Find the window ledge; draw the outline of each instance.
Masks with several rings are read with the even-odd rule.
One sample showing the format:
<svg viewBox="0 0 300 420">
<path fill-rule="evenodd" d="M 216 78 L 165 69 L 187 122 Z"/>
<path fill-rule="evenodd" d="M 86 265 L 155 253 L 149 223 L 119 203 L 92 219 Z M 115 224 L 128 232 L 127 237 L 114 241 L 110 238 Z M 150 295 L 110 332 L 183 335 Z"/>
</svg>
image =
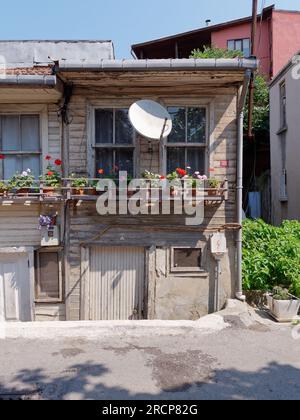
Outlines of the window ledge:
<svg viewBox="0 0 300 420">
<path fill-rule="evenodd" d="M 288 131 L 288 126 L 287 125 L 283 127 L 275 134 L 280 135 Z"/>
</svg>

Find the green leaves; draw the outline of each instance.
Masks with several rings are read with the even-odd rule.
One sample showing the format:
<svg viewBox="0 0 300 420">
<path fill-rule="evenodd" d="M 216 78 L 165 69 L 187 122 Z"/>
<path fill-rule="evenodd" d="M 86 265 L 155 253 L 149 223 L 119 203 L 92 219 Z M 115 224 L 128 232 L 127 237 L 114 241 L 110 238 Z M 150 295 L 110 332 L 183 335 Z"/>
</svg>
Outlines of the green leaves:
<svg viewBox="0 0 300 420">
<path fill-rule="evenodd" d="M 300 297 L 300 223 L 296 221 L 286 221 L 279 227 L 270 226 L 261 220 L 252 221 L 247 219 L 244 223 L 243 239 L 244 243 L 243 258 L 243 278 L 245 290 L 271 290 L 276 286 L 283 286 L 290 289 L 290 292 Z"/>
<path fill-rule="evenodd" d="M 205 46 L 204 50 L 198 49 L 193 50 L 191 55 L 190 58 L 208 59 L 229 58 L 241 58 L 244 56 L 242 51 L 230 51 L 225 49 Z"/>
</svg>

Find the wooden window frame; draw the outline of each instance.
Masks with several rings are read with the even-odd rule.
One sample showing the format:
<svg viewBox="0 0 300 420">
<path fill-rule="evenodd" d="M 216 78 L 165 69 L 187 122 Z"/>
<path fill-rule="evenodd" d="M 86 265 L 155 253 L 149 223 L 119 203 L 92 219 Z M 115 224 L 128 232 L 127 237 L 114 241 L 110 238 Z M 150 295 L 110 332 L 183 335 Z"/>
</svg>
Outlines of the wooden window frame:
<svg viewBox="0 0 300 420">
<path fill-rule="evenodd" d="M 92 145 L 93 155 L 92 162 L 93 160 L 92 168 L 92 176 L 97 178 L 96 167 L 96 150 L 103 150 L 108 149 L 114 151 L 113 161 L 114 159 L 113 165 L 115 165 L 115 152 L 118 150 L 129 150 L 133 151 L 133 176 L 137 175 L 136 174 L 136 170 L 137 164 L 136 165 L 137 158 L 136 135 L 135 129 L 133 132 L 132 144 L 116 144 L 116 111 L 124 109 L 128 109 L 129 111 L 129 106 L 118 106 L 114 105 L 110 106 L 96 106 L 92 107 L 93 116 L 92 131 Z M 113 143 L 96 143 L 96 110 L 113 110 Z"/>
<path fill-rule="evenodd" d="M 48 127 L 48 106 L 42 105 L 27 104 L 27 105 L 19 104 L 21 105 L 0 104 L 0 116 L 29 116 L 33 115 L 35 116 L 39 116 L 40 147 L 40 151 L 36 153 L 40 154 L 40 171 L 45 172 L 47 167 L 48 163 L 45 158 L 49 153 L 49 140 L 48 136 L 49 132 Z M 35 152 L 20 152 L 16 151 L 10 152 L 2 151 L 0 148 L 0 154 L 7 155 L 36 155 Z M 4 178 L 3 177 L 3 163 L 0 159 L 0 179 Z"/>
<path fill-rule="evenodd" d="M 227 48 L 229 51 L 229 43 L 232 42 L 234 43 L 234 50 L 243 52 L 244 54 L 244 43 L 245 41 L 249 41 L 249 56 L 244 55 L 245 58 L 249 58 L 251 54 L 251 39 L 249 38 L 240 38 L 238 39 L 231 39 L 227 40 Z M 243 43 L 242 44 L 242 50 L 236 48 L 236 44 L 239 42 Z"/>
<path fill-rule="evenodd" d="M 35 283 L 35 303 L 63 303 L 63 249 L 60 247 L 48 247 L 46 248 L 41 248 L 36 251 L 36 259 L 35 276 L 36 274 Z M 58 253 L 58 264 L 59 286 L 59 298 L 38 298 L 40 291 L 40 285 L 41 281 L 40 274 L 40 263 L 39 256 L 44 253 Z"/>
<path fill-rule="evenodd" d="M 185 129 L 185 142 L 181 143 L 172 143 L 168 142 L 168 138 L 164 139 L 163 147 L 164 151 L 163 156 L 164 154 L 163 163 L 163 171 L 164 175 L 168 175 L 167 174 L 168 161 L 167 163 L 168 156 L 168 152 L 167 154 L 169 148 L 181 148 L 185 150 L 185 158 L 186 166 L 188 166 L 187 157 L 187 153 L 188 149 L 201 148 L 204 152 L 204 169 L 206 173 L 208 168 L 209 132 L 209 125 L 210 121 L 209 106 L 205 105 L 197 104 L 190 104 L 186 105 L 180 104 L 174 105 L 168 105 L 167 108 L 185 108 L 186 112 Z M 205 142 L 201 143 L 189 143 L 187 133 L 188 133 L 187 114 L 187 110 L 190 108 L 196 108 L 205 109 L 206 118 L 205 137 Z"/>
<path fill-rule="evenodd" d="M 171 247 L 170 258 L 170 273 L 196 273 L 205 274 L 206 272 L 203 266 L 204 252 L 203 247 L 199 247 L 199 246 L 195 247 L 185 246 L 173 246 L 175 247 Z M 201 251 L 202 261 L 202 266 L 200 267 L 176 267 L 175 264 L 175 250 L 176 250 L 178 249 L 187 250 L 185 249 L 197 250 Z"/>
</svg>

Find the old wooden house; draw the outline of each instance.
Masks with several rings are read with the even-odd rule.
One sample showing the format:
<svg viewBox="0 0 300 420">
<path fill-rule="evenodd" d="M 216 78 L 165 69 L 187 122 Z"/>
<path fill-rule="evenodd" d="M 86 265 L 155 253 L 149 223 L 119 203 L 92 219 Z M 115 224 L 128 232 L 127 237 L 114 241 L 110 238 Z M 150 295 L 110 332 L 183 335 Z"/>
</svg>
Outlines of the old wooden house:
<svg viewBox="0 0 300 420">
<path fill-rule="evenodd" d="M 242 147 L 243 105 L 250 71 L 257 68 L 256 60 L 113 60 L 113 46 L 108 42 L 37 42 L 23 43 L 0 43 L 0 56 L 8 54 L 6 70 L 0 77 L 0 176 L 5 182 L 0 187 L 0 321 L 179 319 L 196 319 L 223 306 L 227 298 L 236 297 L 242 299 L 241 278 L 241 247 Z M 184 214 L 125 214 L 101 215 L 96 210 L 97 197 L 92 189 L 93 182 L 105 172 L 125 170 L 133 177 L 139 177 L 146 170 L 163 176 L 179 168 L 187 168 L 214 178 L 220 183 L 217 193 L 205 192 L 204 222 L 198 226 L 187 226 Z M 172 116 L 175 133 L 160 142 L 152 143 L 135 132 L 128 119 L 128 108 L 138 99 L 152 99 L 162 104 Z M 16 173 L 27 173 L 28 168 L 38 182 L 25 191 L 21 184 L 6 186 Z M 225 233 L 227 251 L 222 258 L 212 254 L 211 236 L 217 232 Z M 44 178 L 61 169 L 61 184 L 54 194 Z M 75 173 L 77 180 L 84 180 L 83 184 L 72 184 Z M 85 193 L 77 191 L 81 185 Z"/>
</svg>

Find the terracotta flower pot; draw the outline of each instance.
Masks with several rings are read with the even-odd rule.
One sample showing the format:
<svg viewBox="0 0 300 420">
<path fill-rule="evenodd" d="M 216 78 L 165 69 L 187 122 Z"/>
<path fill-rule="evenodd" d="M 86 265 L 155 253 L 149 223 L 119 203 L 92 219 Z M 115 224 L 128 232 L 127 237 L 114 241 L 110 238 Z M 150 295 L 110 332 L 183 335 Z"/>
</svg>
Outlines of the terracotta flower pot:
<svg viewBox="0 0 300 420">
<path fill-rule="evenodd" d="M 61 191 L 58 188 L 54 187 L 44 187 L 43 189 L 43 193 L 47 196 L 56 196 L 61 195 Z"/>
<path fill-rule="evenodd" d="M 210 196 L 218 196 L 220 193 L 219 189 L 209 188 L 205 191 L 207 191 L 207 195 Z"/>
<path fill-rule="evenodd" d="M 0 189 L 0 195 L 1 197 L 6 196 L 7 196 L 7 190 Z"/>
<path fill-rule="evenodd" d="M 72 195 L 76 195 L 81 196 L 85 195 L 85 190 L 82 188 L 73 188 L 72 191 Z"/>
<path fill-rule="evenodd" d="M 31 188 L 22 188 L 17 190 L 17 194 L 20 196 L 25 196 L 25 197 L 29 195 L 30 189 Z"/>
</svg>

